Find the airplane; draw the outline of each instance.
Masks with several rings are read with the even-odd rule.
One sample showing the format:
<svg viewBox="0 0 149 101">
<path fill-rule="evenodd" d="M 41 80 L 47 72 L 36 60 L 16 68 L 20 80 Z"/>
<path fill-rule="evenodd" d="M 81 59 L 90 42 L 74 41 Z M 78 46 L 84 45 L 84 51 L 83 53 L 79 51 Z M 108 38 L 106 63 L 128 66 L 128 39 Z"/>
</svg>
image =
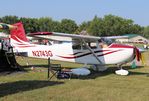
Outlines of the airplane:
<svg viewBox="0 0 149 101">
<path fill-rule="evenodd" d="M 28 36 L 31 36 L 35 38 L 38 38 L 51 40 L 49 45 L 42 45 L 30 43 L 26 36 L 24 28 L 22 23 L 20 22 L 12 25 L 17 27 L 18 28 L 11 29 L 10 32 L 10 43 L 14 50 L 14 52 L 19 53 L 26 56 L 36 58 L 41 58 L 48 59 L 50 56 L 50 59 L 55 60 L 71 62 L 86 64 L 92 65 L 99 71 L 103 71 L 107 69 L 105 66 L 110 64 L 114 64 L 119 66 L 121 74 L 122 75 L 127 75 L 128 71 L 122 69 L 122 65 L 127 63 L 133 61 L 136 57 L 139 62 L 140 60 L 140 54 L 139 49 L 134 46 L 127 45 L 114 43 L 110 42 L 106 40 L 106 37 L 100 37 L 85 35 L 68 34 L 64 33 L 52 32 L 45 32 L 29 33 Z"/>
</svg>

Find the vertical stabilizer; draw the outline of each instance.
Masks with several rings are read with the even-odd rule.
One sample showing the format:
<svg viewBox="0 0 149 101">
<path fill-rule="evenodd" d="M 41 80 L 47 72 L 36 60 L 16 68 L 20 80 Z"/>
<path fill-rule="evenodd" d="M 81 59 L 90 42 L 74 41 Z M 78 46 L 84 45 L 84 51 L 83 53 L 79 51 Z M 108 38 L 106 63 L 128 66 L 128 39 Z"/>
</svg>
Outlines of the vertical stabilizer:
<svg viewBox="0 0 149 101">
<path fill-rule="evenodd" d="M 18 42 L 22 41 L 27 42 L 28 42 L 28 40 L 26 36 L 24 28 L 22 22 L 19 22 L 12 25 L 18 27 L 16 29 L 12 29 L 10 32 L 10 38 Z"/>
</svg>

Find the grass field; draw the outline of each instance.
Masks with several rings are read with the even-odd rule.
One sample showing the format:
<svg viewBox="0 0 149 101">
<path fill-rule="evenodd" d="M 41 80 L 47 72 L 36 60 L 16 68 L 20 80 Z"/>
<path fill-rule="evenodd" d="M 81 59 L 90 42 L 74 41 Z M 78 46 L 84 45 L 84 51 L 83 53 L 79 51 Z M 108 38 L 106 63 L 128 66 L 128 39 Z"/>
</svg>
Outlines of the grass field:
<svg viewBox="0 0 149 101">
<path fill-rule="evenodd" d="M 132 69 L 128 65 L 123 67 L 130 71 L 130 74 L 127 76 L 119 76 L 114 73 L 114 72 L 117 68 L 113 67 L 115 66 L 110 66 L 108 70 L 105 72 L 93 73 L 90 75 L 85 77 L 73 78 L 70 80 L 67 79 L 63 80 L 57 80 L 56 78 L 52 78 L 52 80 L 48 80 L 47 77 L 47 68 L 43 68 L 43 67 L 47 67 L 47 60 L 34 59 L 30 58 L 28 60 L 30 64 L 34 64 L 36 68 L 33 71 L 29 69 L 31 68 L 26 68 L 24 72 L 19 72 L 7 74 L 4 74 L 0 76 L 0 101 L 149 101 L 149 66 L 139 66 L 138 68 Z M 63 67 L 67 68 L 68 67 L 77 67 L 81 66 L 80 64 L 64 63 L 65 62 L 52 61 L 52 63 L 61 63 Z M 18 58 L 18 62 L 22 65 L 26 65 L 25 61 Z M 146 59 L 147 59 L 149 55 L 149 53 L 145 53 Z"/>
</svg>

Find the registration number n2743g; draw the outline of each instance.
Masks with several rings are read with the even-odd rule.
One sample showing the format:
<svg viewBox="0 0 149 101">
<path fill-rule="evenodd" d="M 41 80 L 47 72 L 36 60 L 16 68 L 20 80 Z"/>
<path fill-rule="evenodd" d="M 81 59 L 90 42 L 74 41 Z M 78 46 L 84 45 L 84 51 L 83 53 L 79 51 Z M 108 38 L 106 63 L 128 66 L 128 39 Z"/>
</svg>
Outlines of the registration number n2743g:
<svg viewBox="0 0 149 101">
<path fill-rule="evenodd" d="M 47 57 L 52 57 L 53 55 L 51 51 L 49 50 L 35 50 L 37 51 L 32 51 L 33 56 L 44 57 L 42 56 Z"/>
</svg>

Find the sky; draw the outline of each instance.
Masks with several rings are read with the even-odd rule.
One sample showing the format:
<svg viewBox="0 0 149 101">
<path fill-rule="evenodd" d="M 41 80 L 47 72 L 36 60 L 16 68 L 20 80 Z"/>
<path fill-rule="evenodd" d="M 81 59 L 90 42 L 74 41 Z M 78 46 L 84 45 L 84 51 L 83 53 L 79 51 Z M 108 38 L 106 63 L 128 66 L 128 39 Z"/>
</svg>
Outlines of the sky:
<svg viewBox="0 0 149 101">
<path fill-rule="evenodd" d="M 54 20 L 60 21 L 61 20 L 65 18 L 74 20 L 77 24 L 80 24 L 85 21 L 89 21 L 93 19 L 95 15 L 102 18 L 106 15 L 112 14 L 113 15 L 123 17 L 121 18 L 132 19 L 136 25 L 137 24 L 138 24 L 142 26 L 149 26 L 149 0 L 1 0 L 0 5 L 0 17 L 2 17 L 8 15 L 14 15 L 20 17 L 28 17 L 35 18 L 46 17 L 50 17 Z"/>
</svg>

